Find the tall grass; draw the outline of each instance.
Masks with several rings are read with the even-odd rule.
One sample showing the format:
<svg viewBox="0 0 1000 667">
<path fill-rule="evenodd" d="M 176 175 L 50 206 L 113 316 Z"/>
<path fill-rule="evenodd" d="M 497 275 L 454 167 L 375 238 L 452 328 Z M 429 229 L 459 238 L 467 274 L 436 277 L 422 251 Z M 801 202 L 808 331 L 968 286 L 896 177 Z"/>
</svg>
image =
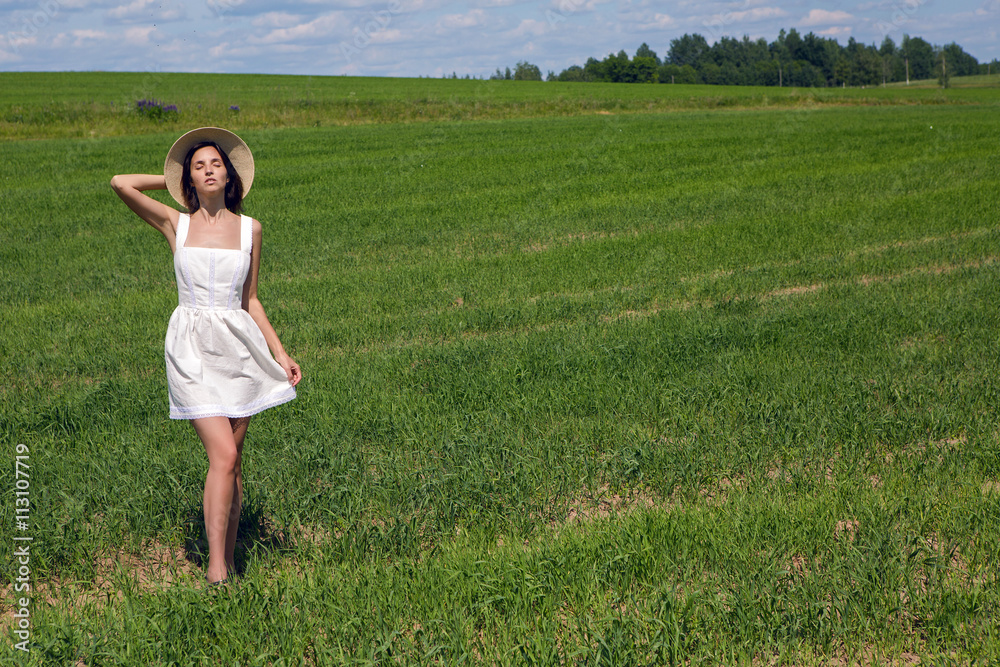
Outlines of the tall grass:
<svg viewBox="0 0 1000 667">
<path fill-rule="evenodd" d="M 253 419 L 247 445 L 241 583 L 208 596 L 200 586 L 202 453 L 190 426 L 166 420 L 161 338 L 175 295 L 167 246 L 113 198 L 106 182 L 116 172 L 158 170 L 175 131 L 140 136 L 7 142 L 0 173 L 3 185 L 0 434 L 32 448 L 34 640 L 27 664 L 368 664 L 375 663 L 602 664 L 904 662 L 988 663 L 997 659 L 1000 436 L 997 429 L 998 279 L 993 108 L 985 104 L 631 114 L 247 130 L 259 166 L 248 208 L 266 229 L 260 293 L 273 323 L 306 373 L 298 400 Z M 4 504 L 0 546 L 8 563 L 14 513 Z M 12 486 L 13 462 L 2 467 L 4 489 Z"/>
</svg>

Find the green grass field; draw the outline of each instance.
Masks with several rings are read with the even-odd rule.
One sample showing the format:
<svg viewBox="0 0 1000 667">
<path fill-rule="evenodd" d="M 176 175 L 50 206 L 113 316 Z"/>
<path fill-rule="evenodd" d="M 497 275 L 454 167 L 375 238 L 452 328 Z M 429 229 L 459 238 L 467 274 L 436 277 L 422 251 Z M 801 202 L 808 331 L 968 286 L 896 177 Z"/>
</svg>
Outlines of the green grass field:
<svg viewBox="0 0 1000 667">
<path fill-rule="evenodd" d="M 578 83 L 255 75 L 196 75 L 154 72 L 136 73 L 34 73 L 0 72 L 0 140 L 48 138 L 98 138 L 162 132 L 179 133 L 190 127 L 222 124 L 247 130 L 445 120 L 501 120 L 547 116 L 638 113 L 723 109 L 810 109 L 818 106 L 933 105 L 953 103 L 996 104 L 997 77 L 956 77 L 950 90 L 941 90 L 935 81 L 916 82 L 909 88 L 814 89 L 732 86 L 582 84 Z M 151 99 L 180 108 L 177 116 L 154 123 L 134 113 L 137 100 Z"/>
<path fill-rule="evenodd" d="M 16 444 L 29 450 L 30 529 L 18 533 L 11 501 L 0 511 L 5 657 L 29 665 L 660 664 L 987 664 L 1000 660 L 1000 428 L 1000 368 L 997 89 L 785 91 L 704 87 L 165 75 L 142 88 L 143 74 L 0 74 L 0 295 L 0 430 L 5 445 L 0 487 L 9 500 L 16 490 Z M 107 183 L 114 173 L 160 171 L 166 150 L 184 128 L 218 124 L 239 131 L 255 151 L 258 172 L 246 208 L 265 225 L 260 295 L 272 322 L 305 373 L 298 399 L 252 420 L 246 448 L 241 581 L 209 594 L 202 585 L 201 493 L 207 460 L 190 425 L 168 420 L 162 336 L 177 298 L 168 246 L 117 200 Z M 30 652 L 16 651 L 16 540 L 30 534 Z M 150 96 L 182 107 L 179 119 L 158 125 L 111 104 Z"/>
<path fill-rule="evenodd" d="M 992 74 L 972 75 L 968 76 L 954 77 L 950 78 L 950 86 L 954 88 L 993 88 L 1000 87 L 1000 72 L 993 72 Z M 886 85 L 887 87 L 894 88 L 940 88 L 940 81 L 936 78 L 922 80 L 916 80 L 912 81 L 908 84 L 904 82 L 894 82 Z"/>
</svg>

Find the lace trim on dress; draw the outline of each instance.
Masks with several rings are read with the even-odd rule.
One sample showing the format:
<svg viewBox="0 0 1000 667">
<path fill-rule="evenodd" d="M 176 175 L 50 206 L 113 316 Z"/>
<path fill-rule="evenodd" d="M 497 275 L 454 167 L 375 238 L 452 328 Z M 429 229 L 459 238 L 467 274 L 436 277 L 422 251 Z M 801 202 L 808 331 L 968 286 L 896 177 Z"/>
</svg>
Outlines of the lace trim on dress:
<svg viewBox="0 0 1000 667">
<path fill-rule="evenodd" d="M 228 296 L 227 305 L 227 309 L 232 310 L 233 306 L 234 297 L 242 286 L 239 282 L 239 278 L 243 272 L 244 253 L 240 253 L 239 260 L 236 269 L 234 273 Z M 242 305 L 242 294 L 238 298 L 238 303 Z"/>
<path fill-rule="evenodd" d="M 185 284 L 190 297 L 191 308 L 196 308 L 197 306 L 195 292 L 192 281 L 189 264 L 189 259 L 190 253 L 185 251 L 182 255 L 183 268 Z M 182 248 L 178 251 L 183 251 L 186 249 Z"/>
<path fill-rule="evenodd" d="M 240 406 L 229 407 L 218 405 L 204 405 L 194 408 L 170 407 L 170 419 L 195 419 L 219 416 L 234 418 L 246 417 L 254 415 L 265 410 L 290 401 L 297 397 L 294 388 L 289 385 L 288 389 L 277 394 Z"/>
<path fill-rule="evenodd" d="M 209 284 L 213 285 L 215 284 L 216 262 L 216 252 L 212 249 L 209 253 L 210 258 L 209 261 Z M 215 290 L 213 289 L 208 291 L 209 299 L 209 309 L 215 309 Z"/>
</svg>

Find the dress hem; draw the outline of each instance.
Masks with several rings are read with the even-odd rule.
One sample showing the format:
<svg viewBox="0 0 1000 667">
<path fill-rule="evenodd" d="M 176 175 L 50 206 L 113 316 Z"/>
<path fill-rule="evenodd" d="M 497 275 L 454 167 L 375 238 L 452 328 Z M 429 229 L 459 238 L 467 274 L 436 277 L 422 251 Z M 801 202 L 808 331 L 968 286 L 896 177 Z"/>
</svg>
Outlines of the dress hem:
<svg viewBox="0 0 1000 667">
<path fill-rule="evenodd" d="M 252 416 L 270 408 L 286 403 L 296 398 L 295 388 L 290 387 L 286 391 L 263 402 L 244 406 L 230 407 L 218 405 L 210 406 L 203 406 L 196 408 L 178 408 L 171 406 L 169 418 L 177 420 L 187 420 L 214 417 L 240 418 Z"/>
</svg>

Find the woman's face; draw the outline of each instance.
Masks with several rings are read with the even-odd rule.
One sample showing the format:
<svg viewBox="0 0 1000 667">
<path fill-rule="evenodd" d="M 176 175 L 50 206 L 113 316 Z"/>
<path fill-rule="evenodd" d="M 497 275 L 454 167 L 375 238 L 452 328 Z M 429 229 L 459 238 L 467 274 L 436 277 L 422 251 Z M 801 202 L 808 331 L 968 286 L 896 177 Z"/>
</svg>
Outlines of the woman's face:
<svg viewBox="0 0 1000 667">
<path fill-rule="evenodd" d="M 190 167 L 190 174 L 192 185 L 198 193 L 210 194 L 216 192 L 224 192 L 228 177 L 222 158 L 218 151 L 213 146 L 206 146 L 197 150 L 192 156 Z"/>
</svg>

